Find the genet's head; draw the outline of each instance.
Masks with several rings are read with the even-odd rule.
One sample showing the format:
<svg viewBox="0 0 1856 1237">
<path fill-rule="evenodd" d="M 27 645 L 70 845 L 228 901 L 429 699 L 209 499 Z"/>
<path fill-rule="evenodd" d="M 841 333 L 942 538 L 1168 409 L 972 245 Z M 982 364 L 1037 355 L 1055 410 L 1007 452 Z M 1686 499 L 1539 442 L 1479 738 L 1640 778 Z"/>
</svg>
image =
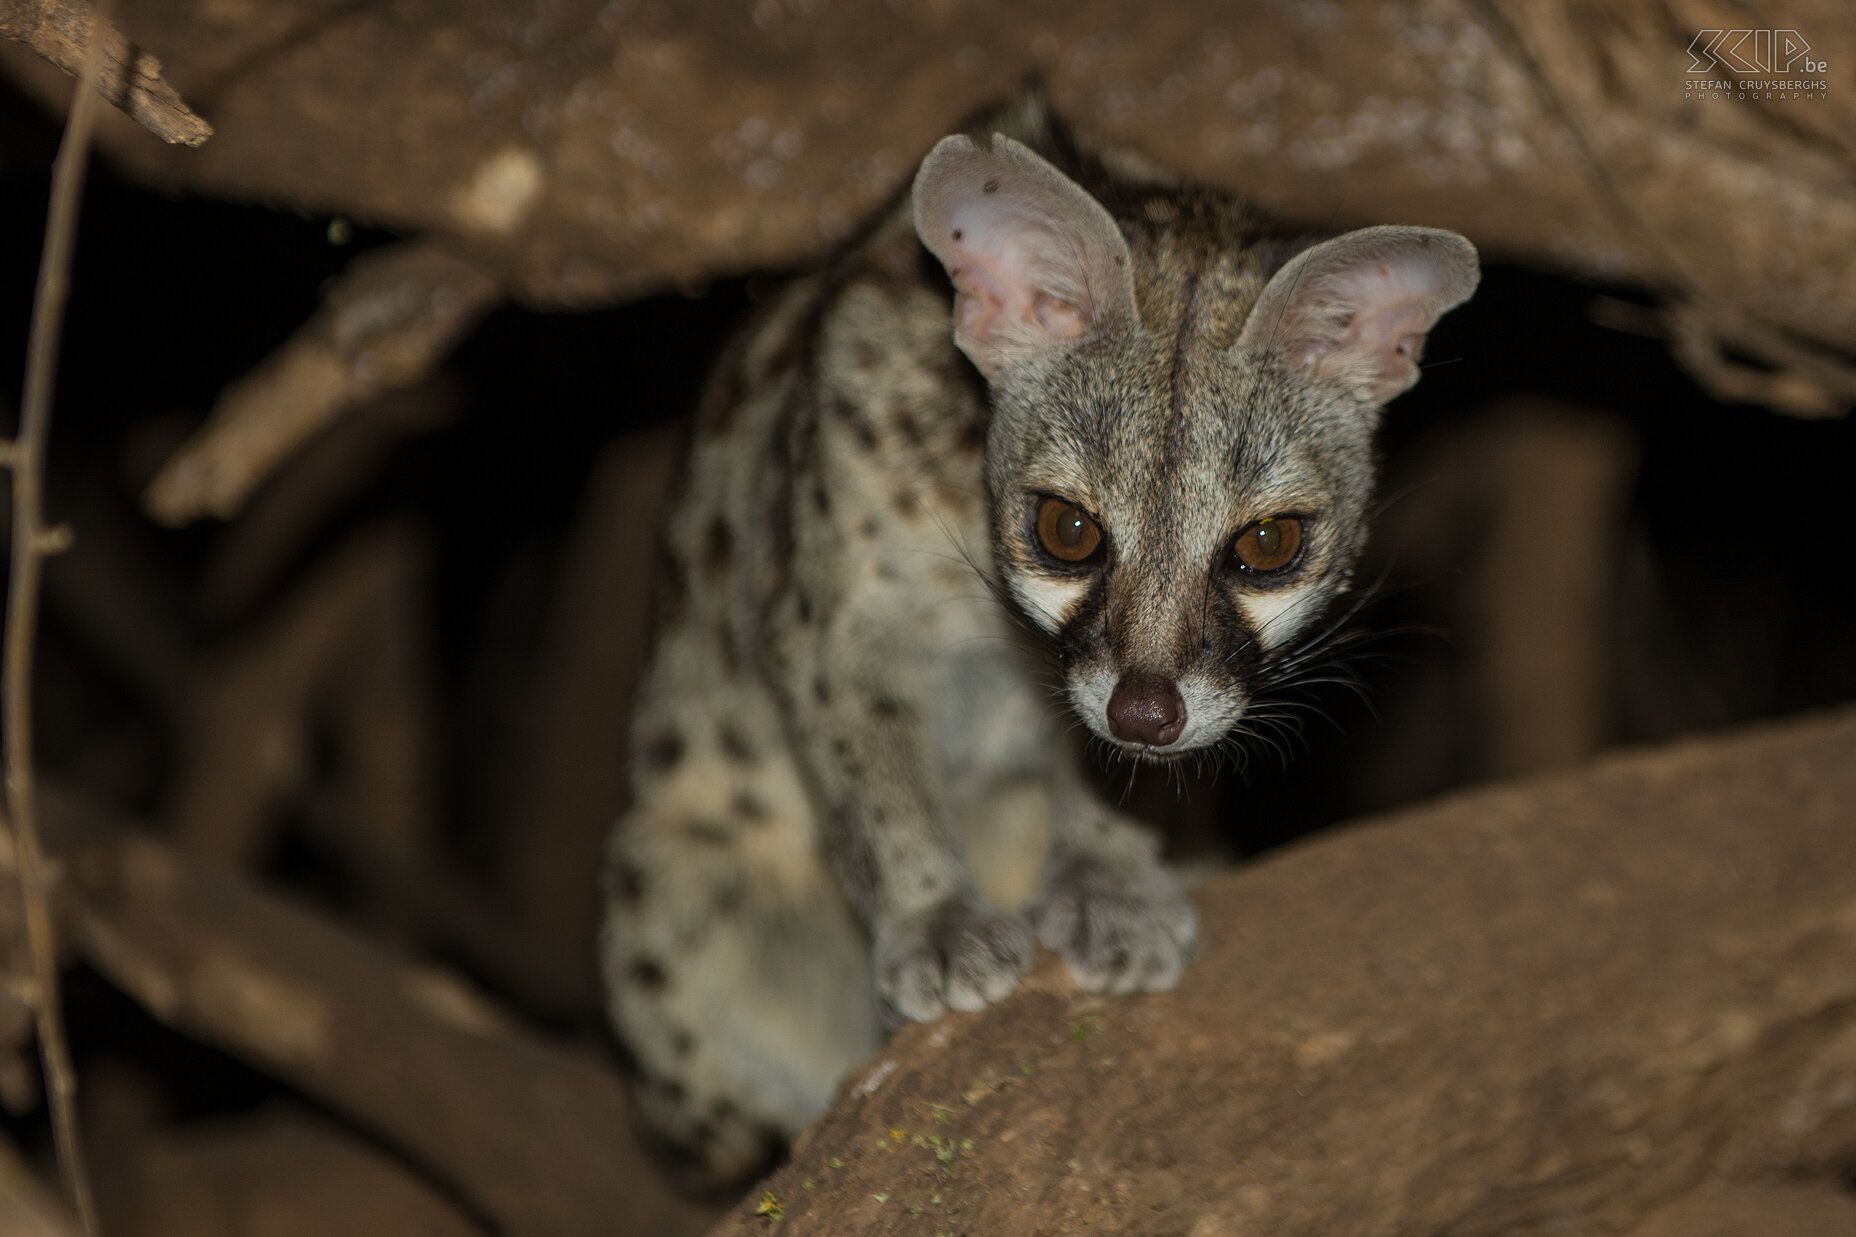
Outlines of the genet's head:
<svg viewBox="0 0 1856 1237">
<path fill-rule="evenodd" d="M 1022 143 L 997 135 L 987 145 L 963 135 L 943 139 L 923 163 L 913 189 L 916 229 L 954 281 L 954 340 L 987 379 L 994 409 L 986 453 L 996 564 L 1012 598 L 1059 649 L 1068 697 L 1093 733 L 1132 754 L 1163 759 L 1216 745 L 1243 716 L 1273 664 L 1301 645 L 1347 581 L 1362 544 L 1373 479 L 1372 436 L 1382 404 L 1416 382 L 1423 338 L 1442 314 L 1469 297 L 1479 280 L 1475 249 L 1457 233 L 1417 227 L 1373 227 L 1305 247 L 1260 237 L 1240 206 L 1215 196 L 1157 190 L 1120 204 L 1122 219 Z"/>
</svg>

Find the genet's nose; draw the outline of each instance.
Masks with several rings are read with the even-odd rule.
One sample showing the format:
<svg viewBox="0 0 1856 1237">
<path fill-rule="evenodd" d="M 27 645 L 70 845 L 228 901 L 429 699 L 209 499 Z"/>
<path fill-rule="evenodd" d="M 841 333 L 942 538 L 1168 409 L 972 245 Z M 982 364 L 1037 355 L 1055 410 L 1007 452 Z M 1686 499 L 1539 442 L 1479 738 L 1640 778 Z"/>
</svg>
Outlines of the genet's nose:
<svg viewBox="0 0 1856 1237">
<path fill-rule="evenodd" d="M 1119 740 L 1157 747 L 1168 746 L 1177 740 L 1184 729 L 1187 719 L 1185 705 L 1173 681 L 1159 674 L 1131 672 L 1120 679 L 1109 700 L 1106 711 L 1110 731 Z"/>
</svg>

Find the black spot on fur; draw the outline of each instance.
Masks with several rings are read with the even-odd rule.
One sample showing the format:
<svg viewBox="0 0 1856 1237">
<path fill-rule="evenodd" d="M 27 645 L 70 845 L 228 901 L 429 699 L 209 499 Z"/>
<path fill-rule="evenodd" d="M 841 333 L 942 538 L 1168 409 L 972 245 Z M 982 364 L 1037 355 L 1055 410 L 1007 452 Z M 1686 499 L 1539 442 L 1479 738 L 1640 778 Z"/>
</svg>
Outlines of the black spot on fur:
<svg viewBox="0 0 1856 1237">
<path fill-rule="evenodd" d="M 695 1041 L 693 1036 L 688 1030 L 678 1030 L 674 1035 L 672 1041 L 672 1048 L 673 1054 L 681 1058 L 686 1058 L 694 1051 Z"/>
<path fill-rule="evenodd" d="M 717 624 L 716 638 L 720 663 L 729 674 L 739 673 L 741 660 L 736 648 L 733 633 L 725 620 Z"/>
<path fill-rule="evenodd" d="M 874 540 L 879 536 L 881 529 L 881 522 L 875 515 L 867 515 L 864 519 L 861 526 L 861 533 L 866 538 Z"/>
<path fill-rule="evenodd" d="M 667 986 L 668 976 L 659 962 L 647 957 L 640 957 L 633 961 L 628 971 L 628 976 L 631 982 L 638 987 L 650 992 L 660 992 Z"/>
<path fill-rule="evenodd" d="M 642 899 L 645 887 L 643 872 L 634 864 L 622 860 L 615 863 L 607 870 L 607 893 L 624 905 L 635 905 Z"/>
<path fill-rule="evenodd" d="M 828 516 L 831 510 L 831 499 L 828 491 L 822 482 L 815 482 L 812 489 L 812 499 L 817 513 L 822 516 Z"/>
<path fill-rule="evenodd" d="M 892 501 L 892 505 L 897 513 L 906 519 L 914 521 L 920 514 L 920 501 L 918 496 L 913 490 L 902 489 L 895 492 Z"/>
<path fill-rule="evenodd" d="M 846 424 L 859 446 L 866 451 L 874 451 L 878 444 L 878 436 L 875 427 L 857 404 L 840 395 L 833 399 L 832 410 L 835 416 Z"/>
<path fill-rule="evenodd" d="M 714 576 L 721 576 L 727 572 L 733 557 L 734 538 L 732 530 L 724 518 L 718 515 L 710 522 L 704 540 L 703 559 L 707 570 Z"/>
<path fill-rule="evenodd" d="M 919 448 L 923 446 L 925 439 L 924 431 L 911 410 L 903 409 L 896 414 L 894 421 L 898 431 L 906 442 L 912 447 Z"/>
<path fill-rule="evenodd" d="M 656 575 L 657 604 L 660 623 L 666 625 L 674 622 L 687 611 L 690 593 L 687 565 L 665 545 L 661 550 Z"/>
<path fill-rule="evenodd" d="M 725 722 L 719 727 L 718 738 L 722 750 L 727 757 L 737 763 L 752 763 L 755 759 L 755 753 L 748 739 L 734 724 Z"/>
<path fill-rule="evenodd" d="M 716 882 L 711 890 L 710 905 L 712 915 L 723 920 L 739 915 L 747 896 L 747 885 L 740 873 L 731 873 Z"/>
<path fill-rule="evenodd" d="M 782 404 L 772 431 L 763 471 L 775 482 L 767 486 L 764 499 L 756 513 L 759 550 L 755 580 L 755 601 L 762 619 L 770 618 L 775 607 L 783 600 L 792 574 L 796 548 L 795 529 L 798 501 L 797 483 L 806 462 L 817 455 L 811 444 L 816 434 L 818 418 L 808 384 L 801 381 Z"/>
<path fill-rule="evenodd" d="M 846 804 L 835 805 L 827 818 L 830 850 L 837 858 L 840 871 L 847 889 L 855 899 L 864 894 L 879 890 L 879 875 L 874 854 L 865 831 L 852 827 L 853 810 Z"/>
<path fill-rule="evenodd" d="M 737 792 L 732 801 L 732 806 L 735 813 L 746 820 L 757 822 L 765 821 L 770 816 L 770 809 L 764 801 L 750 792 L 745 790 Z"/>
<path fill-rule="evenodd" d="M 791 577 L 796 546 L 792 505 L 793 492 L 788 487 L 774 487 L 775 493 L 771 495 L 765 507 L 762 525 L 765 552 L 760 580 L 762 607 L 771 606 L 784 591 Z M 771 461 L 770 468 L 792 467 L 790 455 L 788 459 Z M 789 443 L 785 449 L 790 453 L 793 449 Z"/>
<path fill-rule="evenodd" d="M 813 604 L 809 594 L 802 591 L 797 594 L 795 601 L 795 608 L 798 621 L 803 624 L 810 624 L 814 616 Z"/>
<path fill-rule="evenodd" d="M 883 695 L 872 698 L 870 702 L 870 710 L 873 715 L 879 718 L 892 719 L 902 716 L 907 707 L 899 700 L 894 697 Z"/>
<path fill-rule="evenodd" d="M 820 704 L 828 704 L 831 699 L 831 692 L 829 684 L 823 675 L 815 677 L 813 687 L 815 698 Z"/>
<path fill-rule="evenodd" d="M 682 736 L 673 731 L 664 731 L 646 743 L 643 754 L 646 762 L 652 769 L 660 772 L 668 770 L 680 762 L 685 752 L 685 743 Z"/>
<path fill-rule="evenodd" d="M 686 823 L 683 828 L 683 834 L 691 840 L 704 845 L 723 847 L 733 844 L 735 836 L 734 832 L 726 823 L 710 820 L 697 820 Z"/>
</svg>

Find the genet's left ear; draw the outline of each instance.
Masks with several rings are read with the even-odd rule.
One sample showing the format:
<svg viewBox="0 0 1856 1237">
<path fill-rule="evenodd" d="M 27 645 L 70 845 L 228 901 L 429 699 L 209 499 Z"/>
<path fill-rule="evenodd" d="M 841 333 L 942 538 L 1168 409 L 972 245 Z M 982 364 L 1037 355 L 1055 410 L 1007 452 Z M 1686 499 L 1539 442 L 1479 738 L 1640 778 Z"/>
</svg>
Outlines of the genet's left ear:
<svg viewBox="0 0 1856 1237">
<path fill-rule="evenodd" d="M 1311 247 L 1290 260 L 1273 276 L 1247 320 L 1235 348 L 1257 356 L 1274 353 L 1313 378 L 1376 406 L 1414 385 L 1425 336 L 1443 314 L 1469 298 L 1479 282 L 1478 254 L 1470 241 L 1451 231 L 1407 226 L 1381 226 L 1358 230 Z"/>
</svg>

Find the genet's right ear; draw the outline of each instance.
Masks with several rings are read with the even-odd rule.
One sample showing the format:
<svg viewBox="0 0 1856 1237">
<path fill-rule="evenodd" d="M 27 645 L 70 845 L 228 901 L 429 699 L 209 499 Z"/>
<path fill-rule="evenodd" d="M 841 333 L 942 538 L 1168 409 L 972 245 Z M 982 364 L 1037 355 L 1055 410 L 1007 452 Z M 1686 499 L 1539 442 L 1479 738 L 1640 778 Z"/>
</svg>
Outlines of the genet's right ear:
<svg viewBox="0 0 1856 1237">
<path fill-rule="evenodd" d="M 998 134 L 987 147 L 962 134 L 944 138 L 925 159 L 913 185 L 914 221 L 922 241 L 945 265 L 957 291 L 954 318 L 956 343 L 990 381 L 1007 370 L 1085 336 L 1134 330 L 1137 323 L 1129 248 L 1111 216 L 1093 197 L 1022 143 Z"/>
</svg>

